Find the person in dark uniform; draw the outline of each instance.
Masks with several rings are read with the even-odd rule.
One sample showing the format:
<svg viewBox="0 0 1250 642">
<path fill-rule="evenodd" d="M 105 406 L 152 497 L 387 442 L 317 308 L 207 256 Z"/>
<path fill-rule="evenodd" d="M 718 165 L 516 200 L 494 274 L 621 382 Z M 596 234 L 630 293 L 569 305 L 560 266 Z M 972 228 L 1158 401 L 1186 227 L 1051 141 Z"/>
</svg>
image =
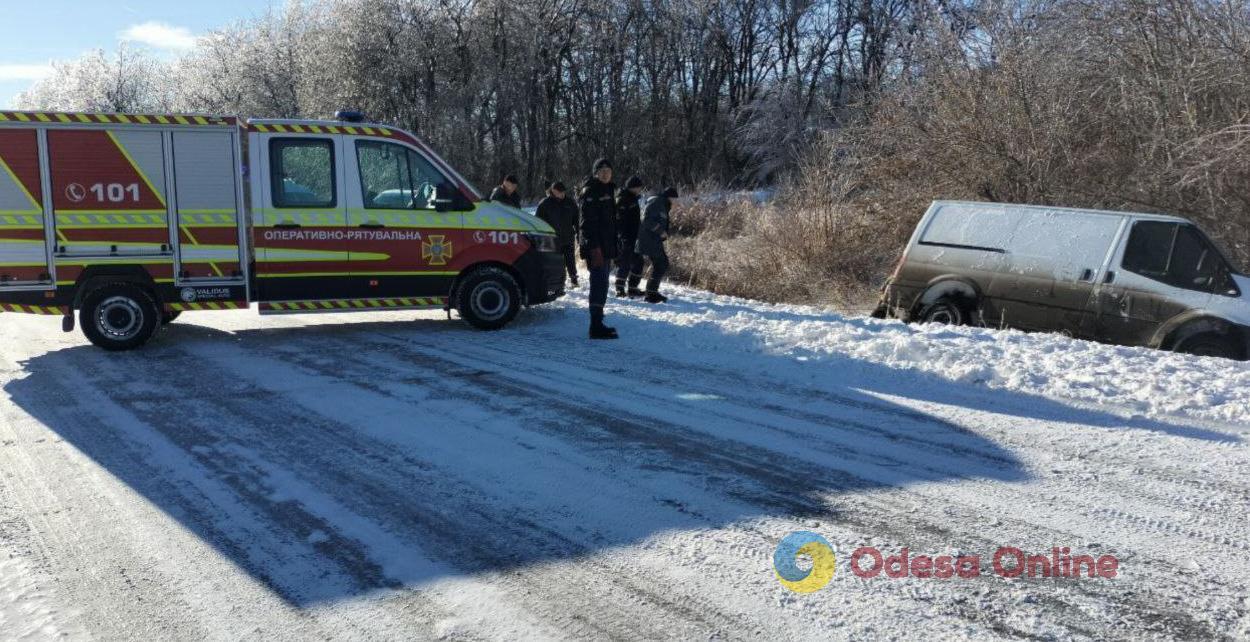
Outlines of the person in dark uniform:
<svg viewBox="0 0 1250 642">
<path fill-rule="evenodd" d="M 644 258 L 650 260 L 651 268 L 644 297 L 646 303 L 662 303 L 668 301 L 667 297 L 659 293 L 659 287 L 669 267 L 669 262 L 664 244 L 668 236 L 670 220 L 671 201 L 679 196 L 676 188 L 668 187 L 659 194 L 648 200 L 639 231 L 629 282 L 630 291 L 636 290 L 641 280 L 644 268 Z"/>
<path fill-rule="evenodd" d="M 588 267 L 590 274 L 590 290 L 589 294 L 590 324 L 589 336 L 593 339 L 614 339 L 619 336 L 616 330 L 603 323 L 611 263 L 618 253 L 618 237 L 616 228 L 617 214 L 614 197 L 616 188 L 612 181 L 612 165 L 607 159 L 598 159 L 592 167 L 592 176 L 587 179 L 579 195 L 581 240 L 580 252 Z"/>
<path fill-rule="evenodd" d="M 618 221 L 617 226 L 620 239 L 620 253 L 617 259 L 617 270 L 615 284 L 617 297 L 641 297 L 643 293 L 635 288 L 626 292 L 627 278 L 634 262 L 634 248 L 638 236 L 641 214 L 639 200 L 645 182 L 636 175 L 630 177 L 623 188 L 619 192 L 617 198 Z"/>
<path fill-rule="evenodd" d="M 514 207 L 521 208 L 520 196 L 518 190 L 518 181 L 515 175 L 509 173 L 502 181 L 500 185 L 495 187 L 492 191 L 488 200 L 500 202 Z"/>
<path fill-rule="evenodd" d="M 578 276 L 576 264 L 576 242 L 579 223 L 579 214 L 577 205 L 570 198 L 566 198 L 566 187 L 561 181 L 555 181 L 549 185 L 546 191 L 547 196 L 537 204 L 536 215 L 543 220 L 555 230 L 557 243 L 564 256 L 568 277 L 575 288 L 578 284 Z"/>
</svg>

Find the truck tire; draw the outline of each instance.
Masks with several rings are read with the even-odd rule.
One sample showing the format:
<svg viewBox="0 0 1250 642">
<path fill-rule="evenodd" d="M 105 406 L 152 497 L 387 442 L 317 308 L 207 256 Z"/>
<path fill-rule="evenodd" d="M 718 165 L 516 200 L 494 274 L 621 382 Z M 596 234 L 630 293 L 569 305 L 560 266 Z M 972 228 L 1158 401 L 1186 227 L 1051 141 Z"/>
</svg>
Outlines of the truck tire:
<svg viewBox="0 0 1250 642">
<path fill-rule="evenodd" d="M 459 315 L 473 327 L 485 330 L 495 330 L 504 327 L 517 315 L 521 306 L 521 292 L 518 283 L 508 272 L 496 267 L 486 267 L 474 271 L 465 277 L 457 290 L 456 302 Z"/>
<path fill-rule="evenodd" d="M 1231 337 L 1214 333 L 1202 333 L 1194 336 L 1186 340 L 1176 348 L 1177 352 L 1199 356 L 1215 357 L 1238 360 L 1245 359 L 1244 349 Z"/>
<path fill-rule="evenodd" d="M 950 325 L 965 325 L 969 323 L 970 316 L 966 308 L 960 300 L 950 297 L 942 297 L 923 308 L 919 316 L 919 321 L 923 323 L 936 323 Z"/>
<path fill-rule="evenodd" d="M 85 335 L 91 343 L 107 350 L 118 351 L 134 349 L 146 343 L 160 326 L 160 311 L 152 296 L 143 288 L 133 283 L 117 282 L 104 285 L 93 290 L 84 297 L 79 320 Z"/>
<path fill-rule="evenodd" d="M 161 321 L 162 325 L 170 324 L 180 316 L 181 312 L 180 310 L 172 310 L 170 311 L 163 311 L 161 314 Z"/>
</svg>

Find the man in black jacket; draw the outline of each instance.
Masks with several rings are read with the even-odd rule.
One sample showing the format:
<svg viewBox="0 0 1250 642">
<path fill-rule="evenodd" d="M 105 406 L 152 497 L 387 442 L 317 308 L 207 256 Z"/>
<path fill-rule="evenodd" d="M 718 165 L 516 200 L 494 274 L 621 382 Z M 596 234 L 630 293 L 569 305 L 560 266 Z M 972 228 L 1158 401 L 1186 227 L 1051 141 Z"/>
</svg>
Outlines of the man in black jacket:
<svg viewBox="0 0 1250 642">
<path fill-rule="evenodd" d="M 567 198 L 565 185 L 560 180 L 550 184 L 546 191 L 547 196 L 537 204 L 536 215 L 555 230 L 557 243 L 564 255 L 568 277 L 575 288 L 578 284 L 578 277 L 576 265 L 576 244 L 579 214 L 577 206 L 571 199 Z"/>
<path fill-rule="evenodd" d="M 645 215 L 640 226 L 629 284 L 631 291 L 637 289 L 644 269 L 644 257 L 651 261 L 651 271 L 648 279 L 644 300 L 649 303 L 662 303 L 668 300 L 665 296 L 659 293 L 659 287 L 669 267 L 669 262 L 664 244 L 668 236 L 671 200 L 678 197 L 676 188 L 668 187 L 662 192 L 649 200 L 645 208 Z"/>
<path fill-rule="evenodd" d="M 618 233 L 620 237 L 620 254 L 617 260 L 617 270 L 615 284 L 617 297 L 629 296 L 633 297 L 642 296 L 642 292 L 634 288 L 627 292 L 626 287 L 627 279 L 634 262 L 634 247 L 638 236 L 641 214 L 639 203 L 640 195 L 644 187 L 643 179 L 636 175 L 630 177 L 617 195 L 618 225 Z"/>
<path fill-rule="evenodd" d="M 509 174 L 502 180 L 501 184 L 493 189 L 489 199 L 491 201 L 497 201 L 515 207 L 520 208 L 521 204 L 519 192 L 517 191 L 518 181 L 514 174 Z"/>
<path fill-rule="evenodd" d="M 616 227 L 617 214 L 615 200 L 615 186 L 612 182 L 612 165 L 607 159 L 599 159 L 593 165 L 591 177 L 586 180 L 579 197 L 581 241 L 580 245 L 581 255 L 586 262 L 590 273 L 589 303 L 591 320 L 589 334 L 591 339 L 614 339 L 618 336 L 616 330 L 603 323 L 611 262 L 618 254 L 618 239 Z"/>
</svg>

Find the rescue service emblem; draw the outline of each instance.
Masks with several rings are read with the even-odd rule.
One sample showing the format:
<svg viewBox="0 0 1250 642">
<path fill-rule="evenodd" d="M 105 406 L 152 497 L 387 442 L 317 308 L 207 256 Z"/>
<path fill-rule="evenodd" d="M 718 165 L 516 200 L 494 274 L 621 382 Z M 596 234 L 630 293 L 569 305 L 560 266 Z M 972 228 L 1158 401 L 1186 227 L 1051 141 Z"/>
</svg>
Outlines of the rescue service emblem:
<svg viewBox="0 0 1250 642">
<path fill-rule="evenodd" d="M 197 297 L 196 292 L 193 288 L 186 287 L 181 289 L 180 294 L 180 298 L 185 302 L 189 303 L 195 301 Z"/>
<path fill-rule="evenodd" d="M 429 235 L 422 243 L 422 258 L 430 264 L 439 266 L 446 265 L 448 260 L 452 258 L 453 252 L 452 242 L 446 240 L 444 235 Z"/>
</svg>

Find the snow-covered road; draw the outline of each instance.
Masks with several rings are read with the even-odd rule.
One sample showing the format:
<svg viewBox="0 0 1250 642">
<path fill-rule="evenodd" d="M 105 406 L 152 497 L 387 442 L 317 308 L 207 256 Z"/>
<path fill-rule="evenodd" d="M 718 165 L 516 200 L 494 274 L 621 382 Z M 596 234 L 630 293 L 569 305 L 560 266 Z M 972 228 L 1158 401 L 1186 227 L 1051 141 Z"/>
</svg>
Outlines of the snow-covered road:
<svg viewBox="0 0 1250 642">
<path fill-rule="evenodd" d="M 1246 364 L 1090 344 L 1051 336 L 969 329 L 923 328 L 842 316 L 811 308 L 770 306 L 678 289 L 672 305 L 615 304 L 609 312 L 623 339 L 592 343 L 585 339 L 584 291 L 524 314 L 506 331 L 483 334 L 433 312 L 261 317 L 248 313 L 187 313 L 141 352 L 105 354 L 45 317 L 0 314 L 0 638 L 193 639 L 387 638 L 392 639 L 714 638 L 791 639 L 910 637 L 1244 638 L 1250 635 L 1250 370 Z M 992 571 L 993 552 L 1005 545 L 1049 556 L 1052 547 L 1119 560 L 1115 578 L 1002 578 Z M 830 585 L 811 594 L 792 593 L 777 582 L 772 559 L 779 540 L 795 530 L 819 533 L 838 553 Z M 979 555 L 981 574 L 973 578 L 859 578 L 851 571 L 851 553 L 864 545 L 888 555 Z"/>
</svg>

